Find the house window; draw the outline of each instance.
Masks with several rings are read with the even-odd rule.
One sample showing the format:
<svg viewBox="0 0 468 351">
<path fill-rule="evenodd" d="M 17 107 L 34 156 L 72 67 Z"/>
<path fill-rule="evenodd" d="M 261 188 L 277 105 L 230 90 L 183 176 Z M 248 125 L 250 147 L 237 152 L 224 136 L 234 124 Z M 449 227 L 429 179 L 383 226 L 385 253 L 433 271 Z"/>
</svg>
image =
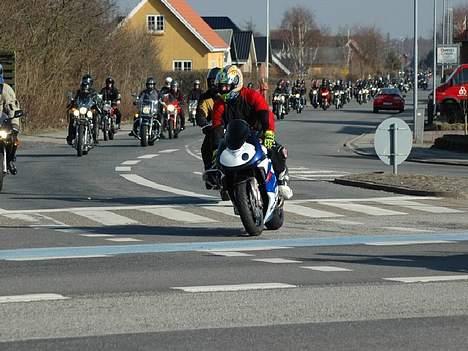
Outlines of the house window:
<svg viewBox="0 0 468 351">
<path fill-rule="evenodd" d="M 173 61 L 173 70 L 176 71 L 192 71 L 192 61 L 190 60 L 176 60 L 178 61 Z"/>
<path fill-rule="evenodd" d="M 147 28 L 148 32 L 153 33 L 163 33 L 165 28 L 164 17 L 164 16 L 149 15 L 148 17 L 147 15 Z"/>
</svg>

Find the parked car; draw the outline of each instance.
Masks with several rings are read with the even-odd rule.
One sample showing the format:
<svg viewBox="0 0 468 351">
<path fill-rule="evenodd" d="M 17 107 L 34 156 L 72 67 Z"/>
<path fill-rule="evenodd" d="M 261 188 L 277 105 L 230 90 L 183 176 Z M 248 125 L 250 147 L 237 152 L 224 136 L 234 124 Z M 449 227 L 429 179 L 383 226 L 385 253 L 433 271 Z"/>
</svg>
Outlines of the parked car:
<svg viewBox="0 0 468 351">
<path fill-rule="evenodd" d="M 381 110 L 396 110 L 400 112 L 403 112 L 405 108 L 405 100 L 399 89 L 395 88 L 382 88 L 379 93 L 375 96 L 373 104 L 373 112 L 377 113 Z"/>
</svg>

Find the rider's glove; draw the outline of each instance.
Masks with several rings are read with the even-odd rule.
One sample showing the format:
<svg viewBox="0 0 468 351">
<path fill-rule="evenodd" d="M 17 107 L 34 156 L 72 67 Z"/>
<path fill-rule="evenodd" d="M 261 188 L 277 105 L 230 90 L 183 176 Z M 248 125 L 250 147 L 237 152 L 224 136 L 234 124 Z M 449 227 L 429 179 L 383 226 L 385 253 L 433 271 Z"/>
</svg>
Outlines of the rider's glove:
<svg viewBox="0 0 468 351">
<path fill-rule="evenodd" d="M 268 149 L 270 149 L 274 146 L 275 142 L 275 133 L 271 130 L 267 130 L 264 134 L 263 142 L 264 146 Z"/>
</svg>

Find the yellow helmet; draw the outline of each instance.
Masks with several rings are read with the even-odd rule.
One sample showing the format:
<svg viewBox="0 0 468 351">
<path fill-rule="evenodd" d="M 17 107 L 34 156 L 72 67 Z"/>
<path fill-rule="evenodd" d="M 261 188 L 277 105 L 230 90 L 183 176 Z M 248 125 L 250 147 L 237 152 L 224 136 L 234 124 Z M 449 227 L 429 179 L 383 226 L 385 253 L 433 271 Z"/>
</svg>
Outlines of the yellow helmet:
<svg viewBox="0 0 468 351">
<path fill-rule="evenodd" d="M 215 83 L 222 98 L 226 101 L 234 99 L 238 97 L 240 91 L 243 87 L 243 75 L 240 69 L 235 65 L 228 65 L 221 70 L 217 75 Z"/>
</svg>

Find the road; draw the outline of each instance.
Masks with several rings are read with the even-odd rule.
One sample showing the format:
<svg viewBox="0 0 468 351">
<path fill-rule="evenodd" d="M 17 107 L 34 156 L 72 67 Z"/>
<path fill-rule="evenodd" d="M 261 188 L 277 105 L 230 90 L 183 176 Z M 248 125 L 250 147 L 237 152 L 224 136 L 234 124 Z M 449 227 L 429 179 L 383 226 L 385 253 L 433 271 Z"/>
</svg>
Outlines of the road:
<svg viewBox="0 0 468 351">
<path fill-rule="evenodd" d="M 278 124 L 279 140 L 288 147 L 294 199 L 286 203 L 286 224 L 279 232 L 265 231 L 260 238 L 247 238 L 229 203 L 220 201 L 216 193 L 205 190 L 201 178 L 200 144 L 201 134 L 197 128 L 190 127 L 176 140 L 162 140 L 153 147 L 141 148 L 135 140 L 122 131 L 113 142 L 102 143 L 86 157 L 77 158 L 71 148 L 63 144 L 45 142 L 25 142 L 18 154 L 19 176 L 7 178 L 0 202 L 0 350 L 185 350 L 189 349 L 276 350 L 332 349 L 337 350 L 393 350 L 397 349 L 458 350 L 466 347 L 468 321 L 467 267 L 468 232 L 468 201 L 430 197 L 403 196 L 385 192 L 341 186 L 330 182 L 333 178 L 355 173 L 389 170 L 380 161 L 355 155 L 342 146 L 347 140 L 373 129 L 392 113 L 372 114 L 370 104 L 361 106 L 351 104 L 341 111 L 312 111 L 309 106 L 301 115 L 292 114 Z M 466 167 L 409 163 L 400 166 L 400 172 L 439 175 L 467 175 Z M 398 117 L 412 120 L 409 110 Z"/>
</svg>

